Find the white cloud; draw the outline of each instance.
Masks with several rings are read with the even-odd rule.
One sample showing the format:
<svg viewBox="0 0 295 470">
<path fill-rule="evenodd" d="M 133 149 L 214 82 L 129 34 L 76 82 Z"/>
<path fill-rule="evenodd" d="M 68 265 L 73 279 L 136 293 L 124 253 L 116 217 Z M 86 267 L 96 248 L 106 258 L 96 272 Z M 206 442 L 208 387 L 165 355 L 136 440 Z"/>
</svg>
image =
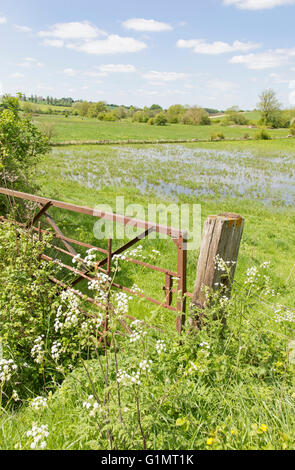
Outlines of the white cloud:
<svg viewBox="0 0 295 470">
<path fill-rule="evenodd" d="M 90 72 L 86 72 L 83 74 L 89 77 L 95 78 L 99 78 L 107 76 L 107 74 L 102 72 L 88 71 Z"/>
<path fill-rule="evenodd" d="M 264 69 L 281 67 L 287 65 L 288 65 L 291 57 L 295 56 L 295 48 L 291 49 L 280 49 L 270 50 L 263 53 L 256 54 L 252 54 L 236 56 L 232 57 L 229 62 L 235 64 L 244 64 L 248 69 L 255 70 L 262 70 Z"/>
<path fill-rule="evenodd" d="M 100 71 L 104 73 L 132 73 L 136 72 L 136 67 L 130 64 L 104 64 L 106 65 L 101 65 L 99 68 Z"/>
<path fill-rule="evenodd" d="M 23 62 L 19 63 L 18 66 L 25 67 L 27 68 L 35 66 L 39 67 L 43 67 L 44 65 L 43 63 L 38 61 L 37 59 L 29 57 L 23 59 Z"/>
<path fill-rule="evenodd" d="M 93 39 L 100 35 L 105 35 L 106 33 L 100 30 L 95 26 L 86 21 L 81 22 L 58 23 L 52 26 L 46 31 L 41 31 L 37 34 L 41 37 L 49 37 L 61 39 L 84 39 L 86 40 Z"/>
<path fill-rule="evenodd" d="M 158 83 L 169 82 L 178 80 L 182 80 L 187 78 L 191 75 L 185 73 L 169 72 L 150 71 L 142 75 L 142 77 L 150 82 L 158 84 Z"/>
<path fill-rule="evenodd" d="M 276 73 L 271 73 L 269 76 L 271 80 L 272 80 L 276 83 L 285 84 L 285 83 L 289 83 L 289 80 L 288 80 L 284 78 L 280 75 Z"/>
<path fill-rule="evenodd" d="M 157 21 L 153 19 L 149 19 L 149 20 L 141 18 L 134 18 L 127 20 L 121 24 L 127 29 L 143 32 L 155 32 L 168 31 L 173 29 L 169 24 Z"/>
<path fill-rule="evenodd" d="M 0 16 L 0 24 L 4 24 L 7 23 L 7 18 L 2 16 Z"/>
<path fill-rule="evenodd" d="M 148 46 L 143 42 L 130 37 L 121 37 L 117 35 L 109 35 L 106 39 L 102 40 L 87 41 L 81 44 L 77 44 L 73 43 L 67 44 L 67 47 L 73 49 L 89 54 L 98 55 L 112 54 L 123 53 L 132 53 L 140 51 L 146 48 Z"/>
<path fill-rule="evenodd" d="M 24 75 L 20 73 L 14 73 L 9 76 L 12 78 L 18 78 L 16 79 L 20 78 L 24 78 Z"/>
<path fill-rule="evenodd" d="M 195 53 L 202 54 L 214 55 L 232 52 L 239 51 L 245 52 L 254 49 L 261 47 L 261 45 L 256 43 L 248 42 L 241 42 L 237 40 L 231 44 L 219 41 L 208 43 L 204 39 L 199 39 L 185 40 L 181 39 L 177 41 L 177 48 L 191 48 Z"/>
<path fill-rule="evenodd" d="M 295 80 L 291 80 L 289 83 L 289 88 L 291 89 L 295 89 Z"/>
<path fill-rule="evenodd" d="M 60 48 L 64 46 L 64 41 L 59 39 L 55 39 L 49 40 L 51 39 L 45 39 L 42 43 L 43 45 L 48 46 Z"/>
<path fill-rule="evenodd" d="M 238 88 L 238 84 L 234 82 L 230 81 L 226 81 L 220 80 L 216 78 L 216 79 L 209 80 L 206 84 L 206 86 L 212 90 L 218 91 L 219 92 L 223 92 L 225 93 L 234 91 Z"/>
<path fill-rule="evenodd" d="M 295 4 L 295 0 L 223 0 L 224 5 L 234 5 L 238 8 L 240 9 L 251 10 L 257 10 L 270 9 L 279 6 L 287 5 L 291 5 Z"/>
<path fill-rule="evenodd" d="M 118 35 L 110 35 L 85 20 L 84 22 L 59 23 L 52 26 L 46 31 L 40 31 L 38 35 L 44 38 L 43 45 L 61 48 L 64 47 L 87 53 L 88 54 L 100 55 L 122 53 L 130 53 L 137 52 L 147 47 L 147 45 L 143 42 L 130 37 L 121 37 Z M 105 39 L 100 39 L 101 36 Z"/>
<path fill-rule="evenodd" d="M 77 71 L 71 68 L 67 68 L 63 70 L 63 73 L 68 76 L 75 76 L 77 73 Z"/>
<path fill-rule="evenodd" d="M 17 31 L 20 32 L 28 33 L 32 31 L 32 29 L 26 26 L 16 25 L 14 26 Z"/>
</svg>

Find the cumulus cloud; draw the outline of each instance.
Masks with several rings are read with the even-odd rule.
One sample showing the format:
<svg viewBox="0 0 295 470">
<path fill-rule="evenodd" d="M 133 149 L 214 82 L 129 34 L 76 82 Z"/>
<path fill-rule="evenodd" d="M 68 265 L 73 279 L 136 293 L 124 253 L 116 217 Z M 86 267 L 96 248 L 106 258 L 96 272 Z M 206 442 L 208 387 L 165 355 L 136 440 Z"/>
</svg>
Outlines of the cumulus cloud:
<svg viewBox="0 0 295 470">
<path fill-rule="evenodd" d="M 21 32 L 28 33 L 32 31 L 32 29 L 26 26 L 16 25 L 14 25 L 15 29 L 19 32 Z"/>
<path fill-rule="evenodd" d="M 63 73 L 68 76 L 75 76 L 77 73 L 77 71 L 71 68 L 67 68 L 63 70 Z"/>
<path fill-rule="evenodd" d="M 27 68 L 35 66 L 39 67 L 43 67 L 44 65 L 43 63 L 34 58 L 28 57 L 26 58 L 24 58 L 22 62 L 18 64 L 18 66 L 25 67 Z"/>
<path fill-rule="evenodd" d="M 123 27 L 127 28 L 125 29 L 133 30 L 141 32 L 155 32 L 168 31 L 173 29 L 169 24 L 162 22 L 157 21 L 153 19 L 134 18 L 130 19 L 129 19 L 122 23 Z"/>
<path fill-rule="evenodd" d="M 225 92 L 223 93 L 231 92 L 237 89 L 238 88 L 238 84 L 234 82 L 221 80 L 216 78 L 217 79 L 212 79 L 208 81 L 205 85 L 210 89 L 220 92 Z"/>
<path fill-rule="evenodd" d="M 93 39 L 102 34 L 106 34 L 95 26 L 86 21 L 81 22 L 58 23 L 52 26 L 46 31 L 41 31 L 37 34 L 41 37 L 49 37 L 61 39 Z"/>
<path fill-rule="evenodd" d="M 7 23 L 7 18 L 3 16 L 0 16 L 0 24 L 4 24 Z"/>
<path fill-rule="evenodd" d="M 136 72 L 136 67 L 130 64 L 106 64 L 99 66 L 99 70 L 104 73 L 132 73 Z"/>
<path fill-rule="evenodd" d="M 64 46 L 64 41 L 59 39 L 45 39 L 42 44 L 46 46 L 61 48 Z"/>
<path fill-rule="evenodd" d="M 169 72 L 150 71 L 142 75 L 144 79 L 148 80 L 149 82 L 156 83 L 170 82 L 173 81 L 182 80 L 187 78 L 191 75 L 185 73 Z"/>
<path fill-rule="evenodd" d="M 89 54 L 98 55 L 122 53 L 130 53 L 137 52 L 146 48 L 148 46 L 143 42 L 130 37 L 121 37 L 118 35 L 109 34 L 99 29 L 94 25 L 86 21 L 81 22 L 59 23 L 52 26 L 46 31 L 40 31 L 38 35 L 44 38 L 43 45 L 60 48 L 65 47 Z"/>
<path fill-rule="evenodd" d="M 77 50 L 88 54 L 97 55 L 102 55 L 124 53 L 132 53 L 140 51 L 146 48 L 148 46 L 143 42 L 130 37 L 121 37 L 117 35 L 109 35 L 106 39 L 100 40 L 88 41 L 78 44 L 73 43 L 67 44 L 68 48 Z"/>
<path fill-rule="evenodd" d="M 289 64 L 290 58 L 295 57 L 295 48 L 291 49 L 280 49 L 270 50 L 263 53 L 255 54 L 241 55 L 232 57 L 229 62 L 235 64 L 241 64 L 245 65 L 248 69 L 255 70 L 262 70 L 264 69 L 281 67 Z"/>
<path fill-rule="evenodd" d="M 24 78 L 24 75 L 20 73 L 17 72 L 10 75 L 11 78 L 16 78 L 16 79 L 20 78 Z"/>
<path fill-rule="evenodd" d="M 201 54 L 215 55 L 220 54 L 239 51 L 245 52 L 251 50 L 261 47 L 261 45 L 256 43 L 248 42 L 243 42 L 236 40 L 231 44 L 219 41 L 209 43 L 202 39 L 198 39 L 186 40 L 181 39 L 177 41 L 177 48 L 188 48 L 192 49 L 194 53 Z"/>
<path fill-rule="evenodd" d="M 295 4 L 295 0 L 223 0 L 223 4 L 226 5 L 233 5 L 240 9 L 249 10 L 256 10 L 271 9 L 278 6 L 290 5 L 294 5 Z"/>
</svg>

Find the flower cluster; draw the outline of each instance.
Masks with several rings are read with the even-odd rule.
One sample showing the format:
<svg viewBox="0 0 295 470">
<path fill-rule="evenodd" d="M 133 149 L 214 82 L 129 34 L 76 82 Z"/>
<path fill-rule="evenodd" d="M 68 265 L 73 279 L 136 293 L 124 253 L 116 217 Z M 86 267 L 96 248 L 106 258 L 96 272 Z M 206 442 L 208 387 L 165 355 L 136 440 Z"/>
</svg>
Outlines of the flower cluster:
<svg viewBox="0 0 295 470">
<path fill-rule="evenodd" d="M 210 344 L 205 341 L 204 341 L 200 343 L 200 349 L 201 347 L 200 351 L 205 354 L 206 358 L 207 357 L 209 356 Z"/>
<path fill-rule="evenodd" d="M 143 290 L 139 288 L 136 284 L 133 284 L 132 288 L 131 286 L 131 289 L 133 292 L 143 294 Z"/>
<path fill-rule="evenodd" d="M 132 297 L 123 292 L 119 292 L 114 295 L 114 302 L 116 313 L 119 315 L 124 315 L 128 314 L 129 306 L 128 304 Z"/>
<path fill-rule="evenodd" d="M 130 342 L 133 343 L 137 342 L 138 341 L 146 336 L 147 332 L 143 330 L 144 323 L 139 320 L 134 320 L 130 325 L 132 332 L 130 335 Z"/>
<path fill-rule="evenodd" d="M 54 326 L 56 332 L 63 328 L 70 328 L 73 326 L 77 325 L 80 311 L 79 310 L 79 299 L 71 290 L 67 290 L 62 292 L 61 297 L 62 304 L 58 307 L 56 316 Z"/>
<path fill-rule="evenodd" d="M 245 280 L 245 284 L 250 286 L 255 284 L 257 280 L 257 277 L 260 277 L 260 275 L 258 272 L 258 268 L 255 266 L 250 267 L 252 268 L 248 268 L 246 273 L 247 275 L 247 279 Z"/>
<path fill-rule="evenodd" d="M 144 372 L 144 371 L 149 372 L 150 372 L 151 368 L 152 361 L 151 360 L 147 361 L 148 360 L 144 360 L 139 363 L 139 369 Z"/>
<path fill-rule="evenodd" d="M 60 347 L 61 349 L 61 343 L 57 341 L 54 341 L 52 346 L 51 349 L 51 353 L 52 357 L 54 360 L 58 360 L 60 356 L 61 352 Z"/>
<path fill-rule="evenodd" d="M 142 258 L 143 256 L 142 252 L 143 248 L 142 245 L 139 245 L 139 246 L 135 248 L 132 250 L 128 250 L 126 253 L 127 256 L 133 258 Z"/>
<path fill-rule="evenodd" d="M 166 345 L 164 341 L 162 340 L 157 340 L 156 347 L 155 345 L 156 350 L 159 355 L 163 352 L 166 352 Z"/>
<path fill-rule="evenodd" d="M 279 305 L 277 310 L 275 310 L 275 321 L 276 323 L 285 322 L 295 322 L 295 312 L 287 309 L 287 308 Z"/>
<path fill-rule="evenodd" d="M 48 425 L 42 425 L 39 427 L 35 424 L 33 424 L 32 429 L 26 433 L 27 437 L 29 437 L 33 438 L 33 440 L 30 446 L 33 450 L 34 449 L 38 447 L 42 449 L 46 448 L 47 444 L 45 440 L 49 435 L 48 429 Z"/>
<path fill-rule="evenodd" d="M 31 350 L 31 354 L 34 360 L 37 364 L 42 364 L 45 352 L 43 348 L 44 344 L 44 335 L 40 335 L 35 339 L 33 348 Z"/>
<path fill-rule="evenodd" d="M 97 316 L 89 318 L 84 322 L 82 323 L 81 328 L 84 330 L 90 330 L 95 333 L 101 326 L 103 322 L 104 318 L 102 313 L 98 313 Z"/>
<path fill-rule="evenodd" d="M 34 409 L 39 411 L 40 409 L 47 408 L 47 398 L 39 396 L 38 396 L 31 401 L 30 406 Z"/>
<path fill-rule="evenodd" d="M 17 366 L 12 359 L 7 360 L 3 359 L 1 359 L 0 362 L 0 381 L 2 384 L 9 381 L 14 372 L 17 370 Z"/>
<path fill-rule="evenodd" d="M 215 262 L 215 267 L 220 271 L 225 273 L 229 271 L 230 267 L 236 264 L 236 262 L 234 261 L 226 261 L 221 258 L 220 255 L 216 255 L 214 260 Z"/>
<path fill-rule="evenodd" d="M 140 372 L 133 372 L 130 374 L 129 375 L 126 371 L 119 369 L 117 375 L 117 382 L 125 386 L 138 385 L 140 385 L 141 384 L 140 379 Z"/>
<path fill-rule="evenodd" d="M 98 402 L 96 401 L 95 400 L 93 395 L 91 395 L 88 397 L 88 401 L 84 401 L 83 404 L 83 408 L 85 408 L 90 411 L 89 412 L 90 416 L 95 416 L 96 412 L 99 411 L 100 407 Z"/>
<path fill-rule="evenodd" d="M 96 248 L 92 248 L 86 251 L 87 255 L 84 259 L 83 261 L 89 269 L 95 266 L 96 256 L 97 251 Z"/>
</svg>

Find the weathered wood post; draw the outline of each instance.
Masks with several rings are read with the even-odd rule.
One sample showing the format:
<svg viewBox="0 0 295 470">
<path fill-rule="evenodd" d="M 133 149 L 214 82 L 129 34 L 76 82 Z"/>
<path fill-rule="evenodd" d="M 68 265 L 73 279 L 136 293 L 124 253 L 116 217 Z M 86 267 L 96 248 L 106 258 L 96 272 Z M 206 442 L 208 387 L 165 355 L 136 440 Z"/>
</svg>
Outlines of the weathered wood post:
<svg viewBox="0 0 295 470">
<path fill-rule="evenodd" d="M 242 236 L 244 224 L 244 220 L 240 215 L 232 213 L 224 213 L 219 215 L 209 216 L 204 225 L 200 250 L 197 268 L 197 273 L 192 302 L 191 317 L 190 322 L 195 327 L 200 328 L 202 324 L 202 319 L 203 315 L 201 310 L 206 306 L 207 298 L 205 290 L 214 291 L 220 290 L 229 298 L 231 294 L 231 287 L 234 277 L 240 244 Z M 225 275 L 224 271 L 219 269 L 215 262 L 219 258 L 226 262 L 229 269 L 229 275 Z"/>
</svg>

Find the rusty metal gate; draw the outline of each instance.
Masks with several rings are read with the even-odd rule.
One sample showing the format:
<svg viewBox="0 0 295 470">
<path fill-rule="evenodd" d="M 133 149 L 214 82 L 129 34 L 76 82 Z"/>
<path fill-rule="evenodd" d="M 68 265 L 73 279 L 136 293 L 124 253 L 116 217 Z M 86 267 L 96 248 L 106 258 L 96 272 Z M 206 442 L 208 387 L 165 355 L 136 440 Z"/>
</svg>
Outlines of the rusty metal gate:
<svg viewBox="0 0 295 470">
<path fill-rule="evenodd" d="M 155 299 L 141 292 L 135 291 L 123 285 L 113 282 L 114 287 L 132 295 L 141 297 L 152 303 L 171 311 L 178 312 L 176 329 L 180 333 L 185 322 L 186 304 L 186 299 L 193 295 L 187 291 L 186 281 L 187 269 L 186 233 L 181 230 L 112 213 L 98 211 L 86 206 L 80 206 L 73 204 L 21 192 L 0 188 L 0 193 L 8 197 L 11 203 L 15 198 L 35 203 L 38 211 L 30 220 L 25 223 L 18 222 L 18 224 L 31 229 L 38 234 L 39 239 L 45 234 L 54 233 L 54 239 L 62 241 L 63 249 L 55 243 L 51 246 L 57 251 L 73 258 L 78 255 L 73 245 L 95 250 L 103 254 L 104 258 L 97 262 L 97 269 L 110 276 L 113 257 L 122 253 L 146 237 L 152 232 L 166 234 L 173 240 L 177 250 L 177 271 L 166 269 L 134 258 L 126 257 L 129 262 L 163 274 L 165 283 L 160 289 L 165 292 L 163 302 Z M 107 249 L 102 248 L 65 236 L 49 213 L 51 207 L 103 219 L 125 225 L 131 225 L 143 229 L 142 234 L 134 238 L 112 252 L 112 238 L 108 239 Z M 68 286 L 55 278 L 50 279 L 65 288 L 71 288 L 78 296 L 80 292 L 73 289 L 78 283 L 85 279 L 91 281 L 95 278 L 86 267 L 83 271 L 68 265 L 55 258 L 42 254 L 44 260 L 53 262 L 77 276 Z M 41 219 L 45 219 L 53 231 L 41 228 Z M 176 306 L 173 306 L 173 294 L 177 294 Z M 87 297 L 88 302 L 94 302 L 93 298 Z M 4 217 L 0 217 L 2 221 L 9 220 Z M 178 286 L 173 286 L 175 279 Z"/>
</svg>

